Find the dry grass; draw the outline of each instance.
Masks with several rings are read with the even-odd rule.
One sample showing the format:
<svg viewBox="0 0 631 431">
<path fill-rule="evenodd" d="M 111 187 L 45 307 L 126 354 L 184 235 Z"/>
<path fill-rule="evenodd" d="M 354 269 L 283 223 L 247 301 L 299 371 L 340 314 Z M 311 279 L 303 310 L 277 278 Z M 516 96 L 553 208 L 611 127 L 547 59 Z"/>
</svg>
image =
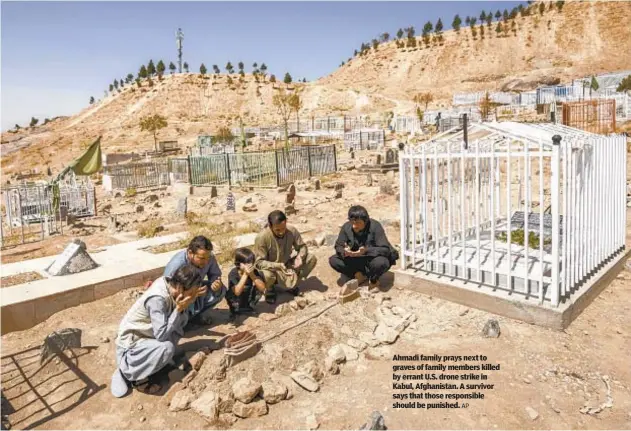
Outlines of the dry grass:
<svg viewBox="0 0 631 431">
<path fill-rule="evenodd" d="M 146 238 L 151 238 L 156 236 L 160 232 L 164 230 L 164 228 L 161 224 L 161 220 L 151 220 L 139 225 L 137 233 L 139 237 Z"/>
</svg>

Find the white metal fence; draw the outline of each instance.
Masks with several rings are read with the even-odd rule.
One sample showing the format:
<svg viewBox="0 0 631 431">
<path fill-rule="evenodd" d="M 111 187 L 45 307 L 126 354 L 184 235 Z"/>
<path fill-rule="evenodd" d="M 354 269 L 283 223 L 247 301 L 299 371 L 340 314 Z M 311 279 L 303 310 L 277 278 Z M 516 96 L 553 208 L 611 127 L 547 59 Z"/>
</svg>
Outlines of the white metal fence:
<svg viewBox="0 0 631 431">
<path fill-rule="evenodd" d="M 626 216 L 626 141 L 622 136 L 599 136 L 560 126 L 533 126 L 515 123 L 485 123 L 470 126 L 466 134 L 477 137 L 465 145 L 463 131 L 445 134 L 400 155 L 401 219 L 401 267 L 472 282 L 488 293 L 500 289 L 557 306 L 588 280 L 608 260 L 624 249 Z M 553 143 L 553 134 L 562 138 L 557 144 Z"/>
</svg>

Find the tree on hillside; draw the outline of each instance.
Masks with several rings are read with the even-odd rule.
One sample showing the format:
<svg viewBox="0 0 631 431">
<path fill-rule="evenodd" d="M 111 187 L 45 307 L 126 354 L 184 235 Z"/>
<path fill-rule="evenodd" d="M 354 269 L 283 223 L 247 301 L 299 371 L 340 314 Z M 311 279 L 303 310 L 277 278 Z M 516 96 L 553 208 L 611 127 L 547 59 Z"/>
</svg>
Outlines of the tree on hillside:
<svg viewBox="0 0 631 431">
<path fill-rule="evenodd" d="M 471 18 L 468 15 L 465 20 L 465 23 L 467 26 L 470 25 Z"/>
<path fill-rule="evenodd" d="M 530 13 L 529 8 L 525 7 L 524 7 L 520 4 L 518 7 L 518 9 L 522 17 L 526 17 L 529 16 Z"/>
<path fill-rule="evenodd" d="M 404 33 L 402 29 L 399 29 L 397 33 L 397 38 L 400 39 L 403 37 Z"/>
<path fill-rule="evenodd" d="M 117 89 L 118 89 L 119 85 L 119 84 L 118 80 L 115 80 L 113 84 L 114 88 Z"/>
<path fill-rule="evenodd" d="M 201 75 L 204 76 L 207 72 L 207 70 L 204 64 L 202 63 L 199 70 Z"/>
<path fill-rule="evenodd" d="M 22 128 L 17 124 L 15 124 L 15 130 L 18 131 Z"/>
<path fill-rule="evenodd" d="M 589 86 L 590 90 L 590 98 L 592 95 L 592 91 L 598 91 L 599 87 L 598 81 L 596 80 L 595 76 L 592 76 Z"/>
<path fill-rule="evenodd" d="M 498 9 L 496 13 L 495 12 L 495 17 L 498 22 L 499 20 L 502 16 L 501 12 Z"/>
<path fill-rule="evenodd" d="M 95 102 L 95 100 L 93 96 L 91 96 L 89 101 L 90 105 L 94 104 Z"/>
<path fill-rule="evenodd" d="M 189 71 L 189 66 L 187 62 L 184 62 L 183 67 L 184 70 L 187 74 Z"/>
<path fill-rule="evenodd" d="M 152 77 L 148 77 L 147 82 L 149 87 L 153 87 L 154 84 L 152 79 L 150 78 Z"/>
<path fill-rule="evenodd" d="M 627 92 L 631 91 L 631 75 L 629 75 L 621 81 L 619 85 L 616 89 L 617 92 Z"/>
<path fill-rule="evenodd" d="M 484 25 L 482 24 L 480 24 L 479 28 L 481 39 L 484 39 Z"/>
<path fill-rule="evenodd" d="M 35 126 L 40 121 L 34 117 L 33 116 L 29 124 L 29 128 L 30 126 L 31 128 Z"/>
<path fill-rule="evenodd" d="M 516 36 L 517 30 L 516 24 L 514 20 L 512 20 L 511 23 L 511 31 L 513 32 L 514 36 Z"/>
<path fill-rule="evenodd" d="M 442 33 L 443 29 L 443 24 L 441 19 L 439 18 L 435 26 L 435 31 L 437 35 L 440 35 Z"/>
<path fill-rule="evenodd" d="M 470 21 L 470 27 L 473 29 L 475 27 L 477 20 L 477 18 L 476 17 L 472 17 Z"/>
<path fill-rule="evenodd" d="M 487 27 L 489 27 L 490 28 L 492 23 L 493 17 L 493 16 L 492 12 L 490 12 L 486 15 L 486 19 Z"/>
<path fill-rule="evenodd" d="M 258 63 L 256 62 L 254 62 L 252 66 L 253 70 L 257 70 L 258 68 Z"/>
<path fill-rule="evenodd" d="M 212 144 L 218 144 L 216 143 L 223 144 L 232 143 L 235 137 L 232 132 L 230 128 L 226 126 L 221 126 L 217 131 L 212 141 Z"/>
<path fill-rule="evenodd" d="M 433 29 L 433 24 L 429 21 L 427 22 L 426 22 L 422 30 L 422 36 L 423 40 L 428 47 L 429 44 L 430 36 L 429 36 Z"/>
<path fill-rule="evenodd" d="M 136 78 L 135 82 L 136 82 L 137 85 L 140 89 L 141 85 L 141 81 L 140 78 Z"/>
<path fill-rule="evenodd" d="M 564 5 L 565 1 L 561 0 L 557 1 L 556 0 L 556 5 L 559 12 L 561 11 Z"/>
<path fill-rule="evenodd" d="M 479 18 L 481 23 L 485 22 L 486 20 L 486 12 L 484 11 L 483 10 L 480 14 Z"/>
<path fill-rule="evenodd" d="M 496 28 L 496 30 L 495 30 L 499 38 L 501 31 L 502 33 L 502 29 L 501 22 L 498 22 Z"/>
<path fill-rule="evenodd" d="M 158 76 L 162 76 L 164 73 L 166 69 L 166 67 L 163 61 L 161 60 L 160 60 L 157 65 L 157 68 L 156 66 Z"/>
<path fill-rule="evenodd" d="M 157 143 L 157 132 L 168 125 L 166 118 L 158 114 L 154 114 L 156 115 L 143 117 L 140 121 L 140 125 L 141 131 L 147 131 L 152 133 L 154 141 L 155 151 L 158 152 Z"/>
<path fill-rule="evenodd" d="M 462 23 L 461 19 L 458 14 L 456 14 L 453 21 L 452 22 L 452 26 L 455 31 L 459 33 L 460 29 L 460 27 Z"/>
<path fill-rule="evenodd" d="M 288 122 L 293 109 L 292 106 L 296 103 L 292 100 L 295 96 L 284 89 L 280 88 L 277 93 L 273 97 L 273 104 L 277 109 L 280 116 L 283 122 L 285 134 L 285 148 L 288 152 L 289 148 L 288 127 Z"/>
<path fill-rule="evenodd" d="M 390 34 L 386 32 L 385 32 L 381 34 L 381 41 L 385 43 L 387 43 L 388 42 L 390 38 Z"/>
<path fill-rule="evenodd" d="M 541 15 L 544 15 L 545 11 L 545 3 L 543 2 L 541 2 L 539 7 L 539 11 Z"/>
<path fill-rule="evenodd" d="M 127 83 L 131 83 L 134 79 L 134 78 L 133 74 L 129 73 L 126 77 L 126 81 Z"/>
<path fill-rule="evenodd" d="M 425 110 L 427 110 L 428 104 L 434 101 L 434 97 L 431 93 L 427 92 L 424 93 L 420 93 L 416 94 L 413 98 L 413 101 L 417 104 L 424 104 Z"/>
<path fill-rule="evenodd" d="M 267 70 L 267 67 L 264 62 L 262 65 L 261 63 L 260 69 L 263 74 L 265 74 Z"/>
<path fill-rule="evenodd" d="M 283 83 L 284 82 L 286 84 L 290 84 L 292 82 L 292 78 L 290 74 L 287 72 L 284 77 Z"/>
<path fill-rule="evenodd" d="M 156 68 L 152 60 L 150 60 L 147 66 L 147 72 L 149 76 L 151 76 L 155 75 L 156 71 Z"/>
<path fill-rule="evenodd" d="M 124 86 L 124 81 L 122 78 L 119 80 L 120 86 L 122 89 Z"/>
<path fill-rule="evenodd" d="M 220 70 L 218 66 L 215 64 L 211 67 L 213 68 L 213 72 L 218 75 L 219 73 L 220 75 Z"/>
<path fill-rule="evenodd" d="M 502 15 L 503 20 L 506 21 L 508 20 L 509 15 L 507 9 L 504 9 L 504 11 Z"/>
<path fill-rule="evenodd" d="M 479 108 L 482 120 L 483 121 L 488 121 L 490 116 L 491 112 L 496 105 L 491 99 L 488 90 L 479 104 Z"/>
<path fill-rule="evenodd" d="M 238 67 L 240 71 L 243 71 L 244 69 L 244 63 L 240 61 L 238 64 Z"/>
<path fill-rule="evenodd" d="M 148 72 L 145 66 L 146 65 L 142 65 L 139 71 L 138 76 L 138 77 L 143 79 L 148 77 Z"/>
<path fill-rule="evenodd" d="M 275 83 L 276 82 L 276 78 L 274 74 L 273 73 L 270 77 L 270 81 L 271 83 Z"/>
<path fill-rule="evenodd" d="M 296 119 L 298 127 L 299 127 L 299 111 L 303 108 L 304 104 L 300 93 L 297 89 L 297 91 L 291 95 L 289 102 L 291 108 L 296 114 Z M 303 77 L 303 82 L 307 82 L 306 81 Z"/>
<path fill-rule="evenodd" d="M 377 39 L 373 39 L 372 42 L 372 46 L 375 51 L 377 50 L 379 45 L 379 41 Z"/>
<path fill-rule="evenodd" d="M 109 87 L 109 91 L 112 92 L 113 92 L 114 89 L 113 84 L 110 84 Z"/>
<path fill-rule="evenodd" d="M 177 69 L 174 63 L 170 61 L 169 68 L 171 74 L 175 73 L 176 69 Z"/>
<path fill-rule="evenodd" d="M 225 68 L 227 72 L 227 73 L 231 74 L 233 71 L 234 70 L 232 64 L 229 62 L 228 62 L 225 67 Z"/>
</svg>

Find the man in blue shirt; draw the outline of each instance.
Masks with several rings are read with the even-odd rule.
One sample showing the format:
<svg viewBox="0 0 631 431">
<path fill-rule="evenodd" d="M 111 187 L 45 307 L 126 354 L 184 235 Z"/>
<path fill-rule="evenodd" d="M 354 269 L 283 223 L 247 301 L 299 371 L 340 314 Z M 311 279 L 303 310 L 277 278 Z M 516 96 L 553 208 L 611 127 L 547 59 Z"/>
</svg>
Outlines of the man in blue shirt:
<svg viewBox="0 0 631 431">
<path fill-rule="evenodd" d="M 177 269 L 186 264 L 189 263 L 196 267 L 202 277 L 208 277 L 203 282 L 202 289 L 194 303 L 190 304 L 188 308 L 189 317 L 202 324 L 209 324 L 211 320 L 207 313 L 204 312 L 216 306 L 225 296 L 226 289 L 221 280 L 221 271 L 215 257 L 212 252 L 212 244 L 209 239 L 203 236 L 197 236 L 191 241 L 186 250 L 181 251 L 174 255 L 165 268 L 163 276 L 167 277 L 171 277 Z"/>
</svg>

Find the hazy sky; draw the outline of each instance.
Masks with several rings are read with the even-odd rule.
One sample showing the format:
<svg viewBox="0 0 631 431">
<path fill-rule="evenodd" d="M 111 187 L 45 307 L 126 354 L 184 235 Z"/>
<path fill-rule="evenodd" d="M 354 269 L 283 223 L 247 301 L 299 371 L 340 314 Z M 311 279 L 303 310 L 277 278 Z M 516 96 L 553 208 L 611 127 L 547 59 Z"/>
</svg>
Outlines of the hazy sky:
<svg viewBox="0 0 631 431">
<path fill-rule="evenodd" d="M 87 105 L 90 97 L 101 98 L 111 82 L 132 73 L 136 75 L 140 66 L 151 60 L 177 63 L 175 32 L 179 26 L 184 31 L 183 60 L 189 63 L 191 71 L 197 72 L 202 61 L 210 71 L 215 63 L 222 69 L 229 60 L 235 68 L 241 60 L 249 72 L 253 62 L 266 63 L 269 72 L 281 77 L 288 72 L 296 79 L 314 80 L 332 72 L 362 44 L 384 32 L 394 35 L 398 29 L 413 25 L 418 35 L 426 21 L 436 22 L 440 16 L 447 30 L 457 12 L 464 22 L 466 15 L 477 16 L 483 10 L 509 10 L 521 2 L 166 2 L 3 2 L 1 6 L 1 98 L 2 131 L 11 128 L 17 123 L 25 126 L 33 115 L 41 121 L 47 117 L 75 114 Z"/>
</svg>

